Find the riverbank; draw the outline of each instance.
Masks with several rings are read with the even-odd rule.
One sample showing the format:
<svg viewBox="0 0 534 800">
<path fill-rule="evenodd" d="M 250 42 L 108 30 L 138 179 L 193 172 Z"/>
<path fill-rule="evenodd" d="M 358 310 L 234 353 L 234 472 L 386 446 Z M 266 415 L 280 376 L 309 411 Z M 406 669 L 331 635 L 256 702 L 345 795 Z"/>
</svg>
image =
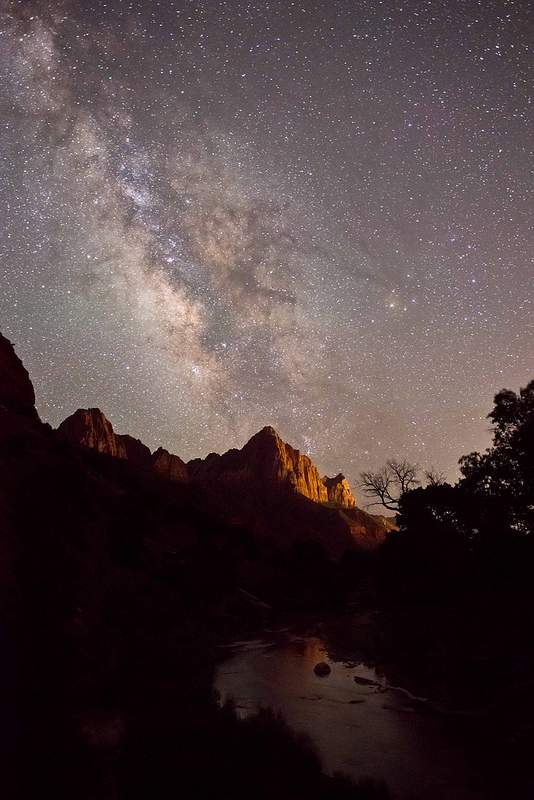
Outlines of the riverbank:
<svg viewBox="0 0 534 800">
<path fill-rule="evenodd" d="M 217 667 L 214 684 L 222 702 L 233 696 L 237 713 L 244 719 L 255 713 L 258 707 L 268 707 L 283 715 L 293 729 L 310 737 L 328 774 L 342 771 L 357 780 L 365 776 L 387 782 L 394 797 L 403 800 L 416 796 L 436 800 L 479 800 L 484 797 L 476 764 L 468 759 L 455 733 L 458 723 L 415 709 L 401 694 L 382 692 L 378 684 L 384 679 L 378 668 L 354 661 L 335 661 L 322 641 L 309 629 L 305 632 L 292 630 L 269 633 L 248 641 L 237 642 L 227 650 L 228 658 Z M 324 677 L 315 674 L 314 667 L 320 661 L 327 662 L 332 672 Z"/>
<path fill-rule="evenodd" d="M 454 776 L 471 774 L 474 797 L 501 798 L 514 786 L 515 797 L 530 800 L 533 795 L 531 760 L 532 725 L 527 710 L 532 707 L 532 690 L 526 682 L 497 697 L 490 706 L 478 708 L 457 706 L 453 695 L 441 699 L 436 686 L 427 696 L 423 694 L 416 675 L 404 676 L 392 666 L 380 662 L 383 644 L 380 615 L 373 611 L 339 610 L 305 614 L 296 619 L 286 617 L 284 627 L 257 630 L 251 639 L 223 648 L 225 661 L 217 667 L 215 684 L 222 696 L 235 695 L 238 713 L 247 716 L 259 705 L 267 705 L 284 714 L 291 726 L 311 736 L 330 769 L 343 769 L 354 777 L 361 775 L 351 762 L 350 744 L 339 740 L 339 731 L 331 735 L 324 721 L 335 728 L 338 723 L 360 753 L 368 752 L 367 765 L 359 764 L 363 772 L 390 781 L 399 765 L 382 765 L 377 772 L 368 773 L 376 752 L 391 751 L 391 744 L 400 729 L 408 741 L 414 736 L 413 728 L 426 730 L 419 744 L 425 758 L 422 762 L 417 752 L 403 755 L 404 769 L 426 775 L 430 764 L 433 770 L 441 757 L 431 757 L 428 743 L 436 736 L 457 754 L 444 759 L 446 768 Z M 333 673 L 323 679 L 313 674 L 313 667 L 319 661 L 327 661 Z M 394 732 L 388 745 L 379 739 L 380 727 L 391 725 Z M 369 736 L 370 745 L 358 740 L 362 735 L 356 724 L 368 735 L 378 723 L 379 729 Z M 413 784 L 421 796 L 422 789 L 414 775 Z M 394 782 L 391 789 L 398 796 L 400 787 Z M 338 761 L 335 751 L 345 754 Z M 462 763 L 455 767 L 455 759 Z"/>
</svg>

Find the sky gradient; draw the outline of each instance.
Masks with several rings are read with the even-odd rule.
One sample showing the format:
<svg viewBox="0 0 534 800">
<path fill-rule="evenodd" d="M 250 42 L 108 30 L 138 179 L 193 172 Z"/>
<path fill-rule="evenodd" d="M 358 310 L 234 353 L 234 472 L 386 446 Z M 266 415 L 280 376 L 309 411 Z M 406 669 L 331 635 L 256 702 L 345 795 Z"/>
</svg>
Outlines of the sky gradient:
<svg viewBox="0 0 534 800">
<path fill-rule="evenodd" d="M 534 240 L 532 204 L 534 161 L 534 10 L 530 3 L 500 2 L 268 2 L 0 2 L 1 175 L 0 180 L 0 329 L 14 344 L 34 380 L 40 416 L 55 426 L 78 407 L 101 407 L 119 433 L 131 433 L 153 449 L 161 445 L 187 459 L 241 445 L 263 426 L 271 424 L 285 440 L 309 454 L 322 473 L 344 472 L 353 485 L 359 472 L 399 456 L 454 476 L 459 456 L 489 445 L 487 414 L 498 389 L 523 387 L 534 375 Z"/>
</svg>

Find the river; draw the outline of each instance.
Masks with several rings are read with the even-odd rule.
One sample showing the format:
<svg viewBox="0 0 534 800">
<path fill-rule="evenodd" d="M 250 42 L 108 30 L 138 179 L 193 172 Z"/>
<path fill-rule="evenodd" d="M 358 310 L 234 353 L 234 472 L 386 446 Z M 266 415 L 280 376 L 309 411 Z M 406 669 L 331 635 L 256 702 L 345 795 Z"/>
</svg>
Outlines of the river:
<svg viewBox="0 0 534 800">
<path fill-rule="evenodd" d="M 385 683 L 385 679 L 374 670 L 361 664 L 336 662 L 329 658 L 322 640 L 313 635 L 296 635 L 289 630 L 269 633 L 253 641 L 237 642 L 228 647 L 229 657 L 216 668 L 215 687 L 223 703 L 229 696 L 234 698 L 238 713 L 242 716 L 254 713 L 259 705 L 279 711 L 296 731 L 307 734 L 314 744 L 325 770 L 330 773 L 341 771 L 357 779 L 365 776 L 386 781 L 395 800 L 481 800 L 485 795 L 476 768 L 459 742 L 466 736 L 467 721 L 415 709 L 403 695 L 394 691 L 382 691 L 372 684 L 358 683 L 355 679 Z M 314 666 L 322 660 L 329 664 L 332 672 L 324 678 L 314 674 Z"/>
</svg>

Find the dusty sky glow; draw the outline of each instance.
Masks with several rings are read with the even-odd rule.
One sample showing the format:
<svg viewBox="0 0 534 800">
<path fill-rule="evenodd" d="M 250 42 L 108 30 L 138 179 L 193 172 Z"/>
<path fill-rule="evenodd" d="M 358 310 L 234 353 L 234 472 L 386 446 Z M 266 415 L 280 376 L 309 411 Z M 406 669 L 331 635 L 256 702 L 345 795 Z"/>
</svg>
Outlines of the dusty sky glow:
<svg viewBox="0 0 534 800">
<path fill-rule="evenodd" d="M 497 389 L 524 386 L 534 375 L 534 240 L 532 204 L 534 153 L 532 90 L 534 83 L 534 11 L 530 3 L 345 0 L 317 2 L 118 2 L 0 2 L 0 76 L 2 172 L 0 178 L 0 327 L 16 346 L 34 381 L 41 417 L 55 425 L 78 407 L 100 406 L 120 433 L 136 435 L 152 448 L 162 444 L 186 459 L 241 445 L 266 423 L 311 456 L 322 472 L 344 471 L 350 479 L 396 455 L 453 473 L 460 455 L 488 445 L 486 417 Z"/>
</svg>

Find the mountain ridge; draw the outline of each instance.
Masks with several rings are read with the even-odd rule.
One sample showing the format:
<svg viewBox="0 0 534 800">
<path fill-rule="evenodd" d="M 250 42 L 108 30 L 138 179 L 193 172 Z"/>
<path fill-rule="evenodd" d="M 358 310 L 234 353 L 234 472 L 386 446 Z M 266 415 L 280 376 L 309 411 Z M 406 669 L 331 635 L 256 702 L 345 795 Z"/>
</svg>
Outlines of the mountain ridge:
<svg viewBox="0 0 534 800">
<path fill-rule="evenodd" d="M 279 483 L 286 483 L 300 494 L 318 503 L 330 503 L 345 508 L 357 508 L 356 504 L 345 476 L 341 473 L 331 478 L 325 475 L 323 479 L 309 457 L 282 440 L 272 426 L 266 426 L 251 437 L 241 449 L 233 448 L 222 454 L 211 453 L 203 459 L 195 458 L 186 463 L 178 456 L 161 447 L 153 453 L 140 441 L 128 435 L 119 435 L 114 432 L 112 425 L 99 408 L 78 409 L 58 426 L 58 434 L 73 444 L 84 446 L 113 457 L 130 460 L 151 467 L 159 474 L 179 483 L 211 484 L 215 479 L 227 484 L 255 481 L 263 481 L 267 487 Z"/>
<path fill-rule="evenodd" d="M 272 538 L 282 547 L 288 547 L 298 539 L 318 541 L 332 558 L 338 558 L 346 548 L 373 550 L 384 540 L 388 527 L 357 506 L 345 476 L 341 473 L 332 478 L 321 476 L 309 457 L 283 441 L 272 426 L 266 426 L 250 438 L 241 449 L 233 448 L 222 454 L 215 453 L 184 463 L 182 459 L 161 447 L 152 454 L 148 448 L 132 438 L 115 434 L 102 411 L 80 409 L 59 425 L 58 433 L 75 445 L 96 449 L 101 453 L 126 460 L 131 460 L 127 447 L 132 451 L 132 443 L 137 442 L 134 453 L 137 464 L 170 482 L 195 487 L 212 513 L 221 516 L 227 524 L 249 525 L 260 540 Z"/>
<path fill-rule="evenodd" d="M 185 464 L 182 459 L 161 447 L 153 453 L 140 441 L 131 436 L 116 434 L 111 423 L 99 408 L 79 409 L 61 423 L 56 431 L 40 421 L 35 406 L 35 394 L 28 374 L 10 342 L 2 337 L 0 341 L 0 406 L 3 428 L 8 434 L 25 428 L 38 438 L 45 435 L 95 453 L 100 458 L 109 458 L 123 464 L 129 474 L 144 474 L 148 480 L 165 483 L 189 491 L 193 504 L 209 509 L 209 513 L 226 525 L 246 526 L 258 541 L 271 541 L 281 548 L 290 548 L 297 540 L 318 542 L 331 558 L 338 559 L 346 549 L 373 550 L 385 539 L 387 527 L 357 507 L 347 482 L 342 473 L 332 478 L 321 476 L 309 457 L 282 440 L 272 426 L 266 426 L 252 437 L 241 449 L 232 449 L 221 455 L 213 453 L 202 459 L 194 459 Z M 108 469 L 102 461 L 102 469 Z"/>
</svg>

